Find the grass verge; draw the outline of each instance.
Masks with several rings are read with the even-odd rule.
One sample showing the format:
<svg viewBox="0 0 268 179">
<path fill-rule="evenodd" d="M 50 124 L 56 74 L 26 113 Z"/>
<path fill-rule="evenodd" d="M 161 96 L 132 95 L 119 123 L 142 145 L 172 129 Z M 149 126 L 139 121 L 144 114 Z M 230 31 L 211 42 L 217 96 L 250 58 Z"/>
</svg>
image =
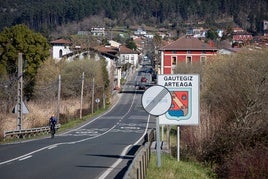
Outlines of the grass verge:
<svg viewBox="0 0 268 179">
<path fill-rule="evenodd" d="M 208 168 L 202 166 L 201 164 L 193 162 L 178 161 L 173 157 L 168 154 L 161 153 L 161 166 L 159 167 L 157 166 L 157 162 L 156 153 L 152 153 L 150 160 L 149 165 L 147 172 L 146 179 L 198 179 L 211 179 L 215 178 L 215 176 L 212 171 Z"/>
</svg>

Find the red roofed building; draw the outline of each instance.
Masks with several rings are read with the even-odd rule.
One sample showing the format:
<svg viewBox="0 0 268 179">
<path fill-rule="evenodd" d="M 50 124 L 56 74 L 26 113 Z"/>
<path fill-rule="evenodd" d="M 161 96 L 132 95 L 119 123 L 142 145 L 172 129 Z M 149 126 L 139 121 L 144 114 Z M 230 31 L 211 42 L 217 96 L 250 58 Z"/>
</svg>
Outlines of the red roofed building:
<svg viewBox="0 0 268 179">
<path fill-rule="evenodd" d="M 138 52 L 121 45 L 120 47 L 119 45 L 119 54 L 121 61 L 122 64 L 130 63 L 131 64 L 135 67 L 137 66 L 138 62 Z"/>
<path fill-rule="evenodd" d="M 176 67 L 176 66 L 180 64 L 180 63 L 191 64 L 195 62 L 202 63 L 204 63 L 207 59 L 208 58 L 217 54 L 218 49 L 209 45 L 209 44 L 203 42 L 198 39 L 191 36 L 184 36 L 167 45 L 162 47 L 159 51 L 161 52 L 161 61 L 160 74 L 173 74 Z"/>
<path fill-rule="evenodd" d="M 236 42 L 240 43 L 249 44 L 250 41 L 254 39 L 253 38 L 252 34 L 251 34 L 247 32 L 234 32 L 233 35 L 233 43 Z"/>
<path fill-rule="evenodd" d="M 70 41 L 63 39 L 57 39 L 59 40 L 55 40 L 51 42 L 49 43 L 51 43 L 53 47 L 52 48 L 52 58 L 58 60 L 62 59 L 63 56 L 72 52 L 70 49 L 71 44 L 72 45 Z"/>
</svg>

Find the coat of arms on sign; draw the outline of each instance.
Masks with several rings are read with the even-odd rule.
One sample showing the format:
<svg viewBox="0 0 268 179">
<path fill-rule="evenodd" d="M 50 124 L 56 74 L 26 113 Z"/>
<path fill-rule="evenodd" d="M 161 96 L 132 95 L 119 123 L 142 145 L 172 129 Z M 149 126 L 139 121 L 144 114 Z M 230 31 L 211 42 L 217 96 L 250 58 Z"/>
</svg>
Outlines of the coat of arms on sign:
<svg viewBox="0 0 268 179">
<path fill-rule="evenodd" d="M 191 89 L 181 89 L 183 90 L 176 89 L 176 91 L 174 90 L 175 91 L 170 90 L 170 92 L 172 96 L 172 103 L 171 107 L 166 114 L 166 116 L 168 119 L 177 120 L 186 120 L 190 118 L 191 116 Z"/>
</svg>

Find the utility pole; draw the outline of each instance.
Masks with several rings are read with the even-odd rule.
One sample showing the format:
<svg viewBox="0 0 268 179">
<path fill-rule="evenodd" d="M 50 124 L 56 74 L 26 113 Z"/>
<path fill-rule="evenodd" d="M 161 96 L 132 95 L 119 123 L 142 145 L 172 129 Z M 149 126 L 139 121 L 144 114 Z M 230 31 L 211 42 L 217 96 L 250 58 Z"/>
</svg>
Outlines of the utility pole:
<svg viewBox="0 0 268 179">
<path fill-rule="evenodd" d="M 60 119 L 60 100 L 61 86 L 61 75 L 59 75 L 58 82 L 58 93 L 57 108 L 57 117 L 58 121 L 57 122 L 60 123 L 59 121 L 60 121 L 59 117 Z"/>
<path fill-rule="evenodd" d="M 103 85 L 103 108 L 104 110 L 106 106 L 105 105 L 106 101 L 105 100 L 106 97 L 105 92 L 105 87 Z"/>
<path fill-rule="evenodd" d="M 81 93 L 80 107 L 80 119 L 82 119 L 82 109 L 83 99 L 83 95 L 84 81 L 84 71 L 82 74 L 82 80 Z"/>
<path fill-rule="evenodd" d="M 22 111 L 23 95 L 23 80 L 22 63 L 23 65 L 22 53 L 19 53 L 18 56 L 18 82 L 17 99 L 17 113 L 18 111 L 17 116 L 17 130 L 21 131 L 22 127 L 22 120 L 23 116 Z"/>
<path fill-rule="evenodd" d="M 95 83 L 94 85 L 95 81 L 94 77 L 93 76 L 92 90 L 92 105 L 91 103 L 92 111 L 92 115 L 94 112 L 94 93 Z"/>
</svg>

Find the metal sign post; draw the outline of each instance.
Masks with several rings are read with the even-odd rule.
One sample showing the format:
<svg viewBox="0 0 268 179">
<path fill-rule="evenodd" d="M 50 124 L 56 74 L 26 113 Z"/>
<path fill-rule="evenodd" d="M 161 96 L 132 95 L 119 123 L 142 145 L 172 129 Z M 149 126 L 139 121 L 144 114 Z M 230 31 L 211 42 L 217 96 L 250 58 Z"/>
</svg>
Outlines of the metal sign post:
<svg viewBox="0 0 268 179">
<path fill-rule="evenodd" d="M 149 88 L 145 91 L 142 97 L 142 105 L 145 110 L 150 114 L 156 116 L 156 131 L 157 139 L 156 143 L 157 147 L 157 166 L 160 167 L 161 165 L 160 143 L 160 137 L 159 120 L 159 116 L 165 114 L 169 109 L 171 105 L 172 99 L 171 95 L 168 89 L 162 86 L 158 85 L 157 85 Z"/>
<path fill-rule="evenodd" d="M 159 120 L 159 116 L 157 116 L 156 119 L 156 144 L 157 158 L 157 166 L 160 167 L 161 165 L 161 156 L 160 149 L 161 151 L 160 144 L 160 131 Z"/>
</svg>

